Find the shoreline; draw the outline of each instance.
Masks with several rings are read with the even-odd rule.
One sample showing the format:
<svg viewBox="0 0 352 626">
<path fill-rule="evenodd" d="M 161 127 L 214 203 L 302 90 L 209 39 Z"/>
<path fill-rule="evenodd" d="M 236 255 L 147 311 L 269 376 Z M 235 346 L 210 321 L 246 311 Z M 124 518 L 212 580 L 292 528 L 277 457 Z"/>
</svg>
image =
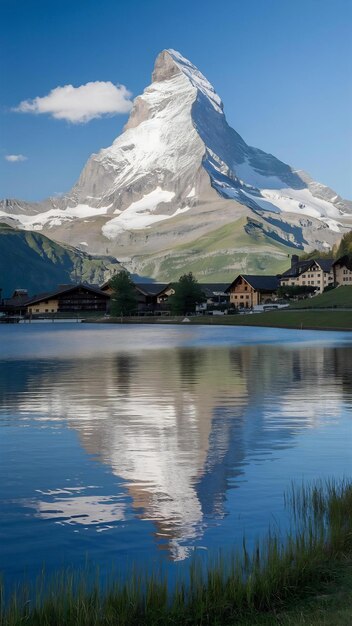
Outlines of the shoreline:
<svg viewBox="0 0 352 626">
<path fill-rule="evenodd" d="M 81 321 L 85 323 L 114 324 L 156 324 L 165 325 L 172 324 L 181 325 L 185 324 L 189 325 L 222 326 L 248 326 L 260 328 L 279 328 L 291 330 L 304 330 L 333 331 L 348 332 L 352 331 L 352 311 L 325 311 L 322 313 L 314 311 L 291 311 L 279 312 L 274 311 L 266 313 L 255 314 L 219 316 L 191 316 L 188 318 L 189 322 L 183 322 L 185 316 L 162 317 L 150 316 L 115 318 L 106 318 L 86 319 Z M 291 316 L 289 320 L 287 316 Z"/>
</svg>

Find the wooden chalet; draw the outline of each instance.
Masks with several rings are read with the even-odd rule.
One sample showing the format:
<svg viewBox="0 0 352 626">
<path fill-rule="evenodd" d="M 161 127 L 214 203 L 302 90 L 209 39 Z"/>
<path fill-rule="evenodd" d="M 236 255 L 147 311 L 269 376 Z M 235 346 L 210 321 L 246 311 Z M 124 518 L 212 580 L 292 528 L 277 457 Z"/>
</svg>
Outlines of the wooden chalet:
<svg viewBox="0 0 352 626">
<path fill-rule="evenodd" d="M 98 312 L 106 312 L 108 303 L 110 298 L 109 294 L 100 290 L 99 288 L 84 284 L 68 285 L 59 287 L 56 291 L 40 294 L 29 299 L 26 304 L 27 314 L 32 315 L 63 313 Z"/>
<path fill-rule="evenodd" d="M 217 309 L 222 310 L 229 303 L 230 299 L 229 293 L 226 292 L 227 287 L 229 286 L 228 283 L 199 283 L 199 286 L 203 293 L 204 298 L 203 302 L 197 304 L 196 311 L 205 313 L 209 309 Z"/>
<path fill-rule="evenodd" d="M 221 304 L 225 304 L 229 302 L 229 295 L 227 291 L 226 291 L 229 285 L 228 283 L 200 283 L 199 286 L 202 290 L 207 304 L 212 305 Z"/>
<path fill-rule="evenodd" d="M 27 311 L 27 304 L 30 299 L 27 289 L 16 289 L 13 293 L 10 298 L 1 299 L 0 304 L 0 313 L 2 313 L 4 317 L 9 318 L 21 318 L 25 316 Z"/>
<path fill-rule="evenodd" d="M 168 309 L 167 305 L 168 297 L 174 293 L 171 283 L 133 283 L 136 291 L 137 303 L 137 308 L 138 312 L 150 312 L 166 310 Z M 109 280 L 102 285 L 100 289 L 110 297 L 113 292 Z"/>
<path fill-rule="evenodd" d="M 167 303 L 169 296 L 175 292 L 170 284 L 156 283 L 136 283 L 135 288 L 137 293 L 138 311 L 152 311 L 159 310 L 161 311 L 167 309 Z"/>
<path fill-rule="evenodd" d="M 238 308 L 252 309 L 255 306 L 272 302 L 276 297 L 277 290 L 280 285 L 279 279 L 277 276 L 269 275 L 240 275 L 227 287 L 226 292 L 230 297 L 230 303 Z"/>
</svg>

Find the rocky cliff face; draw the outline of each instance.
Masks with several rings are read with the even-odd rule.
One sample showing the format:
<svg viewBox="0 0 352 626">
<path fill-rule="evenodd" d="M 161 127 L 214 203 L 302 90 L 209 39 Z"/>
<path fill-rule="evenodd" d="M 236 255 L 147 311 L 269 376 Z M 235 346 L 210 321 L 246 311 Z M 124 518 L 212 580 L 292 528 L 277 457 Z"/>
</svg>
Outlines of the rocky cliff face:
<svg viewBox="0 0 352 626">
<path fill-rule="evenodd" d="M 184 270 L 192 269 L 201 280 L 217 280 L 230 278 L 237 271 L 279 271 L 287 266 L 287 257 L 292 251 L 312 248 L 327 249 L 352 227 L 352 203 L 345 201 L 330 189 L 311 180 L 305 172 L 295 170 L 269 154 L 249 146 L 227 123 L 221 100 L 207 80 L 192 63 L 173 50 L 164 50 L 156 59 L 151 85 L 136 99 L 124 131 L 111 146 L 90 157 L 77 183 L 66 197 L 36 205 L 26 205 L 9 201 L 1 207 L 0 218 L 28 230 L 40 230 L 60 241 L 76 245 L 84 240 L 90 252 L 111 254 L 118 257 L 131 270 L 160 279 L 176 278 Z"/>
</svg>

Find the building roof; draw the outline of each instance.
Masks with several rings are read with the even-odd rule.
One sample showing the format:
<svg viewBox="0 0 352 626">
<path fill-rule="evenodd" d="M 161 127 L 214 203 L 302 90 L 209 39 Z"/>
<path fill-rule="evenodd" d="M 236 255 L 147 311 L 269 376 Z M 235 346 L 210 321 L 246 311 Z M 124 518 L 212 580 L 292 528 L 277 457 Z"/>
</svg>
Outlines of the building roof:
<svg viewBox="0 0 352 626">
<path fill-rule="evenodd" d="M 134 283 L 135 288 L 144 295 L 149 296 L 157 296 L 166 289 L 171 286 L 171 283 Z M 101 285 L 100 289 L 104 291 L 110 287 L 110 279 Z"/>
<path fill-rule="evenodd" d="M 330 272 L 332 268 L 333 262 L 334 264 L 334 259 L 332 258 L 324 259 L 326 258 L 322 259 L 316 259 L 316 261 L 321 268 L 322 268 L 324 272 Z"/>
<path fill-rule="evenodd" d="M 349 254 L 345 255 L 336 260 L 333 264 L 334 266 L 339 265 L 345 267 L 350 270 L 352 271 L 352 255 L 347 255 Z"/>
<path fill-rule="evenodd" d="M 324 272 L 329 273 L 331 270 L 334 260 L 331 258 L 327 259 L 315 258 L 296 262 L 287 270 L 281 274 L 280 278 L 293 278 L 297 277 L 306 271 L 314 264 L 319 265 Z"/>
<path fill-rule="evenodd" d="M 206 297 L 210 297 L 218 295 L 222 295 L 226 293 L 226 289 L 229 287 L 229 283 L 199 283 L 199 287 L 201 288 L 203 292 Z"/>
<path fill-rule="evenodd" d="M 230 289 L 236 282 L 240 278 L 244 279 L 251 287 L 257 291 L 270 293 L 277 290 L 279 286 L 279 280 L 278 276 L 274 275 L 246 275 L 242 274 L 237 276 L 235 280 L 227 287 L 226 292 L 230 291 Z"/>
<path fill-rule="evenodd" d="M 57 297 L 75 290 L 79 288 L 83 288 L 90 292 L 91 292 L 106 298 L 110 298 L 108 294 L 100 289 L 84 283 L 79 283 L 81 284 L 62 286 L 54 291 L 50 292 L 46 292 L 39 294 L 27 299 L 26 305 L 29 305 Z"/>
<path fill-rule="evenodd" d="M 170 283 L 134 283 L 136 289 L 145 295 L 153 296 L 157 296 L 171 285 Z"/>
<path fill-rule="evenodd" d="M 13 307 L 17 308 L 19 307 L 26 306 L 28 302 L 31 298 L 27 295 L 22 295 L 24 296 L 19 296 L 8 298 L 3 299 L 2 304 L 2 306 L 7 307 Z"/>
</svg>

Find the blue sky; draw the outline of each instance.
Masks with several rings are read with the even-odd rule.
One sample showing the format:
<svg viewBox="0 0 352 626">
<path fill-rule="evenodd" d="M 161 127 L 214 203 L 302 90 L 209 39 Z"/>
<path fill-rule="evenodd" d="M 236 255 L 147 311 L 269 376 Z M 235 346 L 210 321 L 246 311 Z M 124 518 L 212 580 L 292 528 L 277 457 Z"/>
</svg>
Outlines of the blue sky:
<svg viewBox="0 0 352 626">
<path fill-rule="evenodd" d="M 1 38 L 1 77 L 0 196 L 33 200 L 68 191 L 77 179 L 89 155 L 110 144 L 120 132 L 127 118 L 125 113 L 77 124 L 45 114 L 21 113 L 11 110 L 24 101 L 46 96 L 55 88 L 71 84 L 76 88 L 89 82 L 104 81 L 125 85 L 136 97 L 149 83 L 155 57 L 164 48 L 175 48 L 196 64 L 212 83 L 223 100 L 228 121 L 248 143 L 273 154 L 294 167 L 305 169 L 316 179 L 332 187 L 344 197 L 352 198 L 352 122 L 351 71 L 352 49 L 351 38 L 352 4 L 351 0 L 223 0 L 217 3 L 213 0 L 99 0 L 0 0 Z M 8 155 L 23 155 L 26 160 L 6 161 Z"/>
</svg>

